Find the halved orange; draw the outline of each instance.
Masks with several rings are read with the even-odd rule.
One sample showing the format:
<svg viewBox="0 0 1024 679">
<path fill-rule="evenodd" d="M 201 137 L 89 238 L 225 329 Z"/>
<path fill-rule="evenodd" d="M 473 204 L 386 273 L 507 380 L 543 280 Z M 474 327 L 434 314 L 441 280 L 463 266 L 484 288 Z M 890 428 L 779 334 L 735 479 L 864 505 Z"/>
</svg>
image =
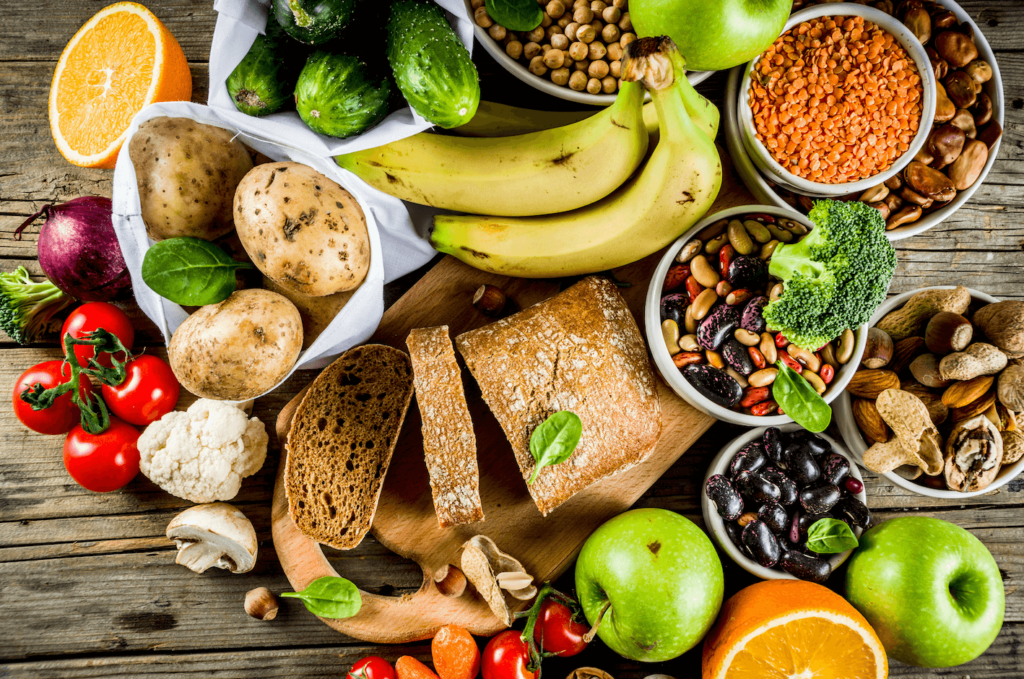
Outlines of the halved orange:
<svg viewBox="0 0 1024 679">
<path fill-rule="evenodd" d="M 745 588 L 729 599 L 722 608 L 718 621 L 704 641 L 702 664 L 703 679 L 886 679 L 888 672 L 887 658 L 882 644 L 865 618 L 844 599 L 821 585 L 795 580 L 768 580 Z"/>
<path fill-rule="evenodd" d="M 55 69 L 49 97 L 49 113 L 51 132 L 59 150 L 69 162 L 83 167 L 113 168 L 132 119 L 141 108 L 153 102 L 187 100 L 191 98 L 192 81 L 185 56 L 178 42 L 160 20 L 146 8 L 134 2 L 119 2 L 103 9 L 85 23 L 66 46 Z"/>
</svg>

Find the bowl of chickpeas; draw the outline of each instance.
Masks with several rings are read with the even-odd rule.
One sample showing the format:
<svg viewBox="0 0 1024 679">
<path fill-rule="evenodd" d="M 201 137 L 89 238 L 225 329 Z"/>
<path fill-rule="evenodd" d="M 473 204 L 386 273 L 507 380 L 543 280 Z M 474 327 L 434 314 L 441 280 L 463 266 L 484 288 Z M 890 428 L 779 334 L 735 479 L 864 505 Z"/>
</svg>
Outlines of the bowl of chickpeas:
<svg viewBox="0 0 1024 679">
<path fill-rule="evenodd" d="M 614 102 L 620 83 L 622 58 L 625 46 L 637 38 L 630 19 L 627 0 L 537 0 L 544 13 L 541 25 L 529 32 L 517 32 L 509 30 L 494 21 L 487 12 L 484 0 L 465 0 L 474 21 L 477 39 L 488 53 L 515 77 L 535 88 L 553 96 L 587 105 L 606 106 Z M 686 75 L 692 84 L 697 84 L 710 76 L 710 72 L 691 72 Z"/>
</svg>

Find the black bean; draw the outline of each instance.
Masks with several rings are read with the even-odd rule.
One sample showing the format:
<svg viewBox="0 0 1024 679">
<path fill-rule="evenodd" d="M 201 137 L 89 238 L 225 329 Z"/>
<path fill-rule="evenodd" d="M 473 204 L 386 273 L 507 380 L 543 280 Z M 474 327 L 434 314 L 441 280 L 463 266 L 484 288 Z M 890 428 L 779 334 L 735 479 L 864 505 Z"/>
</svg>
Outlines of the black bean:
<svg viewBox="0 0 1024 679">
<path fill-rule="evenodd" d="M 831 484 L 826 483 L 801 490 L 800 495 L 800 503 L 804 510 L 810 513 L 821 513 L 828 512 L 841 498 L 841 492 L 839 488 Z"/>
<path fill-rule="evenodd" d="M 832 514 L 827 513 L 811 513 L 801 512 L 799 519 L 799 532 L 801 541 L 806 541 L 810 526 L 817 522 L 819 520 L 826 518 L 834 518 Z"/>
<path fill-rule="evenodd" d="M 742 541 L 742 537 L 743 527 L 734 521 L 725 522 L 725 527 L 727 535 L 733 543 L 743 554 L 748 555 L 746 548 Z"/>
<path fill-rule="evenodd" d="M 768 297 L 762 295 L 752 298 L 746 305 L 741 315 L 740 326 L 749 332 L 759 335 L 765 331 L 766 327 L 766 323 L 763 317 L 763 309 L 769 302 Z"/>
<path fill-rule="evenodd" d="M 821 476 L 821 470 L 811 453 L 808 447 L 798 443 L 793 443 L 785 448 L 784 453 L 787 475 L 801 488 L 808 486 L 817 482 Z"/>
<path fill-rule="evenodd" d="M 780 554 L 780 548 L 778 542 L 767 525 L 759 520 L 754 520 L 743 529 L 742 540 L 754 560 L 761 565 L 768 568 L 774 567 L 778 562 Z"/>
<path fill-rule="evenodd" d="M 734 289 L 745 289 L 752 290 L 763 289 L 767 283 L 768 277 L 768 267 L 765 261 L 755 255 L 736 255 L 726 272 L 726 279 Z"/>
<path fill-rule="evenodd" d="M 740 494 L 725 475 L 715 474 L 708 479 L 705 489 L 706 495 L 715 507 L 721 517 L 727 521 L 735 521 L 744 511 L 744 502 Z"/>
<path fill-rule="evenodd" d="M 661 320 L 674 320 L 681 329 L 684 325 L 686 308 L 689 304 L 688 297 L 685 293 L 675 293 L 666 296 L 661 299 L 660 306 Z"/>
<path fill-rule="evenodd" d="M 730 463 L 729 468 L 729 477 L 734 478 L 742 471 L 756 471 L 762 467 L 768 460 L 761 444 L 758 440 L 748 444 L 735 454 Z"/>
<path fill-rule="evenodd" d="M 843 455 L 836 453 L 831 453 L 824 458 L 821 467 L 824 480 L 834 485 L 840 486 L 842 481 L 846 478 L 850 471 L 850 463 Z"/>
<path fill-rule="evenodd" d="M 785 445 L 790 445 L 799 443 L 807 446 L 810 453 L 816 457 L 823 455 L 832 451 L 831 444 L 823 438 L 811 432 L 804 430 L 796 430 L 788 434 L 788 440 Z"/>
<path fill-rule="evenodd" d="M 776 427 L 769 427 L 764 432 L 762 438 L 763 444 L 766 452 L 771 459 L 778 464 L 784 463 L 783 456 L 783 450 L 781 440 L 781 430 Z"/>
<path fill-rule="evenodd" d="M 756 472 L 743 471 L 735 478 L 735 488 L 739 491 L 740 495 L 755 502 L 778 501 L 781 497 L 781 492 L 776 485 L 768 481 Z"/>
<path fill-rule="evenodd" d="M 758 518 L 766 524 L 776 535 L 780 535 L 786 530 L 788 522 L 788 516 L 782 505 L 777 502 L 770 501 L 763 504 L 758 511 Z"/>
<path fill-rule="evenodd" d="M 733 338 L 726 341 L 721 348 L 722 357 L 727 363 L 732 368 L 742 375 L 749 375 L 754 372 L 755 368 L 746 347 Z"/>
<path fill-rule="evenodd" d="M 730 306 L 723 303 L 714 308 L 699 324 L 697 328 L 697 340 L 701 347 L 717 352 L 726 340 L 732 338 L 735 330 L 739 325 L 741 312 L 738 306 Z"/>
<path fill-rule="evenodd" d="M 869 508 L 857 498 L 851 495 L 845 495 L 832 509 L 833 513 L 837 514 L 840 518 L 847 518 L 849 523 L 862 528 L 867 528 L 871 522 L 871 514 Z"/>
<path fill-rule="evenodd" d="M 779 503 L 785 506 L 789 506 L 795 504 L 798 499 L 798 488 L 795 482 L 788 477 L 784 472 L 773 466 L 766 466 L 758 470 L 765 479 L 779 487 L 781 495 Z"/>
<path fill-rule="evenodd" d="M 799 579 L 819 583 L 825 582 L 831 574 L 832 570 L 830 562 L 824 559 L 804 554 L 794 550 L 786 550 L 781 556 L 779 564 L 783 570 Z"/>
<path fill-rule="evenodd" d="M 681 371 L 682 375 L 694 388 L 699 393 L 714 403 L 726 408 L 730 408 L 738 403 L 743 397 L 743 389 L 738 382 L 724 371 L 709 365 L 697 364 L 692 364 L 684 367 Z"/>
</svg>

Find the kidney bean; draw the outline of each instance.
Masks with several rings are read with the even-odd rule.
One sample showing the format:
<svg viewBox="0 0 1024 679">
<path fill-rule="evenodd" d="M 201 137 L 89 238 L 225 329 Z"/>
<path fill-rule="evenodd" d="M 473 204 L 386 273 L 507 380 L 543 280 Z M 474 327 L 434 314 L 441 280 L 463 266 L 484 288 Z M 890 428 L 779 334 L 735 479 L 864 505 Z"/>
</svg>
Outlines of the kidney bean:
<svg viewBox="0 0 1024 679">
<path fill-rule="evenodd" d="M 769 400 L 764 402 L 763 402 L 756 405 L 751 408 L 751 414 L 755 416 L 766 416 L 771 415 L 776 412 L 777 408 L 781 412 L 777 404 L 774 400 Z"/>
<path fill-rule="evenodd" d="M 816 457 L 832 452 L 831 444 L 823 438 L 811 432 L 804 430 L 799 430 L 791 433 L 788 438 L 790 444 L 798 443 L 807 446 L 812 455 Z"/>
<path fill-rule="evenodd" d="M 719 265 L 719 269 L 720 275 L 724 277 L 726 275 L 729 266 L 736 253 L 735 249 L 732 244 L 727 243 L 718 251 Z"/>
<path fill-rule="evenodd" d="M 704 286 L 699 283 L 695 277 L 692 274 L 686 278 L 685 283 L 686 290 L 689 298 L 689 302 L 692 304 L 700 293 L 704 290 Z"/>
<path fill-rule="evenodd" d="M 705 486 L 705 494 L 715 507 L 720 516 L 727 521 L 734 521 L 742 515 L 744 508 L 744 500 L 732 482 L 722 474 L 715 474 L 708 479 Z"/>
<path fill-rule="evenodd" d="M 735 488 L 742 496 L 755 502 L 778 501 L 781 497 L 781 492 L 777 486 L 769 482 L 756 472 L 742 471 L 737 476 L 735 480 Z"/>
<path fill-rule="evenodd" d="M 754 365 L 758 370 L 763 369 L 768 365 L 764 356 L 758 348 L 752 346 L 747 348 L 748 353 Z"/>
<path fill-rule="evenodd" d="M 788 476 L 796 482 L 798 486 L 804 487 L 817 482 L 821 476 L 821 469 L 806 446 L 798 444 L 791 444 L 784 449 L 784 458 Z"/>
<path fill-rule="evenodd" d="M 772 502 L 770 501 L 763 504 L 758 511 L 757 518 L 764 522 L 776 535 L 783 533 L 787 527 L 788 519 L 786 511 L 779 502 Z"/>
<path fill-rule="evenodd" d="M 848 522 L 856 526 L 863 528 L 867 528 L 871 522 L 871 513 L 867 506 L 857 498 L 849 495 L 839 500 L 833 508 L 832 511 Z"/>
<path fill-rule="evenodd" d="M 863 483 L 857 478 L 850 476 L 845 479 L 844 484 L 844 488 L 850 493 L 855 495 L 860 493 L 863 491 L 864 487 Z"/>
<path fill-rule="evenodd" d="M 727 280 L 722 280 L 716 285 L 715 290 L 716 294 L 721 298 L 725 298 L 733 290 L 732 286 Z"/>
<path fill-rule="evenodd" d="M 737 522 L 731 521 L 725 523 L 726 532 L 730 539 L 734 544 L 742 553 L 747 554 L 746 548 L 742 541 L 742 528 Z"/>
<path fill-rule="evenodd" d="M 830 453 L 824 460 L 822 464 L 822 475 L 825 480 L 830 483 L 838 486 L 848 475 L 850 471 L 850 463 L 843 455 L 836 453 Z"/>
<path fill-rule="evenodd" d="M 678 368 L 682 368 L 686 366 L 703 362 L 703 354 L 699 352 L 681 352 L 676 354 L 672 357 L 674 365 Z"/>
<path fill-rule="evenodd" d="M 825 559 L 801 553 L 794 550 L 787 550 L 782 553 L 779 563 L 780 567 L 786 572 L 801 580 L 822 584 L 830 577 L 832 570 L 831 563 Z"/>
<path fill-rule="evenodd" d="M 770 427 L 764 430 L 762 437 L 762 442 L 767 454 L 775 463 L 779 464 L 783 463 L 783 449 L 781 439 L 781 430 L 776 427 Z"/>
<path fill-rule="evenodd" d="M 690 275 L 690 267 L 686 264 L 673 264 L 667 272 L 663 288 L 663 293 L 668 293 L 673 291 L 682 286 Z"/>
<path fill-rule="evenodd" d="M 739 289 L 737 290 L 733 290 L 726 298 L 726 304 L 730 306 L 734 306 L 746 303 L 747 302 L 754 297 L 754 293 L 745 289 Z"/>
<path fill-rule="evenodd" d="M 781 333 L 777 333 L 774 340 L 776 347 L 780 349 L 784 349 L 789 346 L 790 343 L 786 337 Z"/>
<path fill-rule="evenodd" d="M 778 357 L 784 364 L 798 374 L 803 372 L 803 366 L 786 352 L 779 352 Z"/>
<path fill-rule="evenodd" d="M 800 512 L 798 525 L 801 541 L 806 541 L 809 529 L 811 525 L 824 518 L 836 518 L 831 514 L 826 512 L 820 513 L 814 513 Z"/>
<path fill-rule="evenodd" d="M 790 543 L 796 545 L 802 543 L 805 537 L 800 525 L 801 519 L 801 514 L 799 510 L 793 512 L 790 523 L 789 530 L 787 537 Z"/>
<path fill-rule="evenodd" d="M 819 376 L 825 385 L 829 385 L 832 381 L 834 377 L 835 373 L 835 369 L 828 363 L 823 364 L 819 373 Z"/>
<path fill-rule="evenodd" d="M 769 568 L 774 567 L 778 562 L 780 555 L 780 548 L 778 542 L 768 526 L 760 520 L 755 520 L 747 525 L 743 530 L 742 541 L 755 561 L 764 567 Z"/>
<path fill-rule="evenodd" d="M 772 466 L 765 466 L 758 471 L 765 479 L 779 487 L 781 495 L 779 503 L 784 506 L 794 505 L 798 499 L 798 489 L 796 483 L 780 470 Z"/>
<path fill-rule="evenodd" d="M 675 293 L 662 297 L 660 304 L 660 312 L 662 320 L 671 320 L 676 321 L 677 325 L 682 326 L 686 308 L 688 307 L 686 294 Z"/>
<path fill-rule="evenodd" d="M 745 218 L 759 221 L 763 223 L 770 223 L 774 224 L 776 220 L 774 216 L 766 214 L 757 213 L 755 214 L 751 214 L 746 216 Z"/>
<path fill-rule="evenodd" d="M 752 441 L 746 445 L 732 457 L 729 467 L 729 477 L 735 478 L 741 471 L 756 471 L 766 464 L 768 460 L 767 456 L 760 441 Z"/>
<path fill-rule="evenodd" d="M 799 493 L 799 500 L 802 506 L 807 512 L 818 513 L 828 512 L 837 504 L 842 497 L 841 492 L 837 486 L 828 483 L 804 489 Z"/>
</svg>

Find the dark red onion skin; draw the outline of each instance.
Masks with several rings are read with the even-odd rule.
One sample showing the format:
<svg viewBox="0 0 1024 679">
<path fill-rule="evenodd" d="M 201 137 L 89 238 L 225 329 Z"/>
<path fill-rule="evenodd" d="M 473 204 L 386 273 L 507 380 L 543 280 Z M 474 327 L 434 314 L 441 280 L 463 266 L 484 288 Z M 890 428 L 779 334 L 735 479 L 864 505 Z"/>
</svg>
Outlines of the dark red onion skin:
<svg viewBox="0 0 1024 679">
<path fill-rule="evenodd" d="M 87 196 L 74 199 L 60 205 L 47 205 L 31 217 L 15 231 L 15 238 L 20 240 L 22 230 L 42 215 L 46 220 L 40 230 L 37 247 L 40 266 L 49 279 L 65 293 L 81 301 L 109 301 L 131 297 L 131 279 L 112 225 L 112 201 L 104 197 Z"/>
</svg>

